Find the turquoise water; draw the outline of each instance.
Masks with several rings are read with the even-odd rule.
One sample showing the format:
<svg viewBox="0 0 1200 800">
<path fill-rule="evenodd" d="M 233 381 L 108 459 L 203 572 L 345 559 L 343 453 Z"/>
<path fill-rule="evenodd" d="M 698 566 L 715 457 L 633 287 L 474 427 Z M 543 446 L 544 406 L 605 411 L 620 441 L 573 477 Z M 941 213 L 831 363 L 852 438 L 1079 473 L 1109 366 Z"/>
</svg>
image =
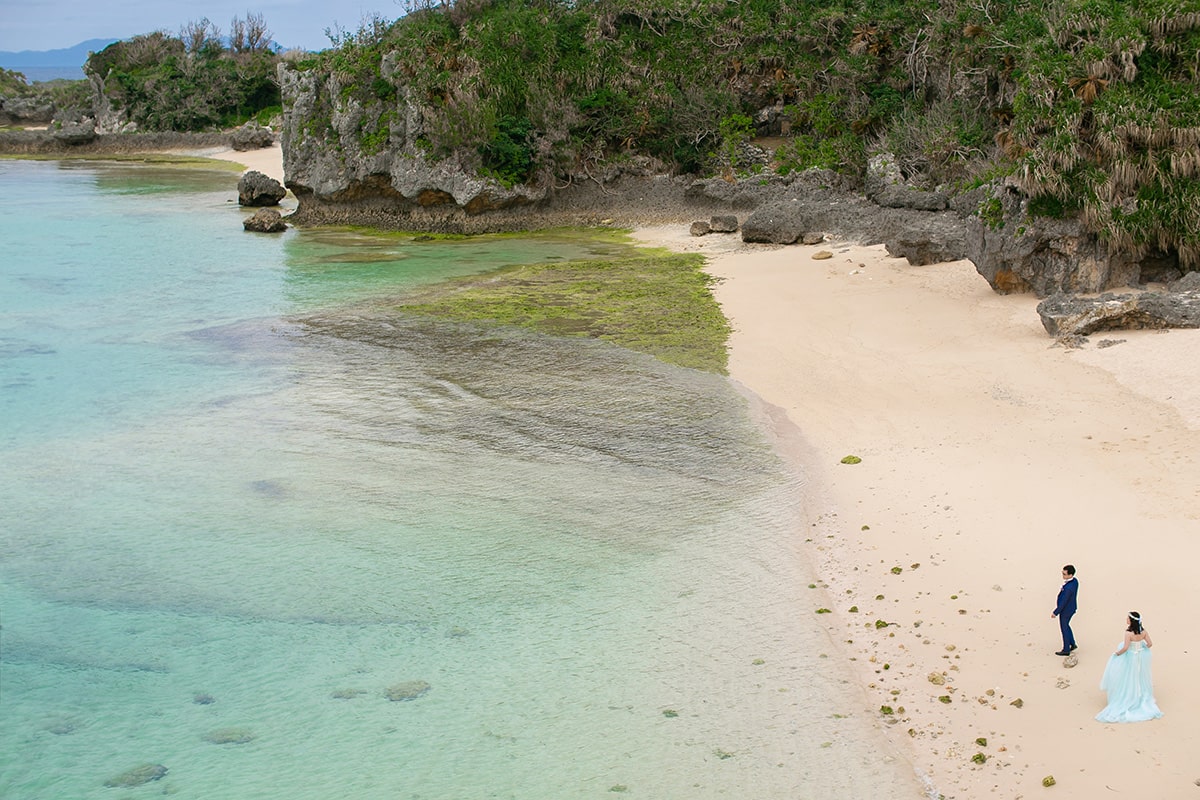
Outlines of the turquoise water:
<svg viewBox="0 0 1200 800">
<path fill-rule="evenodd" d="M 110 165 L 0 162 L 0 593 L 0 796 L 14 800 L 171 795 L 196 798 L 488 798 L 907 797 L 908 775 L 883 759 L 860 696 L 828 667 L 832 648 L 814 621 L 799 549 L 801 481 L 779 462 L 752 403 L 724 380 L 598 343 L 384 314 L 378 301 L 414 285 L 521 261 L 618 256 L 625 247 L 567 235 L 423 242 L 395 236 L 312 229 L 271 237 L 243 233 L 233 179 L 226 174 Z M 140 786 L 115 789 L 104 784 L 142 764 L 163 765 L 166 774 Z M 402 683 L 418 697 L 389 701 L 386 690 Z"/>
</svg>

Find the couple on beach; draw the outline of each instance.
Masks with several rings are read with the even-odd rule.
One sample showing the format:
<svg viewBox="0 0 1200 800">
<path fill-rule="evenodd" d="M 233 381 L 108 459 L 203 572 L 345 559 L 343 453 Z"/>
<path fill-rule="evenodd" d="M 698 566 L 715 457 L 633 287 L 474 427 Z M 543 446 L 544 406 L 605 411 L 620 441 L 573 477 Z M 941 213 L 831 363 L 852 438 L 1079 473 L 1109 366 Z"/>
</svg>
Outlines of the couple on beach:
<svg viewBox="0 0 1200 800">
<path fill-rule="evenodd" d="M 1160 718 L 1162 714 L 1154 700 L 1151 676 L 1151 653 L 1152 641 L 1143 626 L 1139 611 L 1130 611 L 1127 616 L 1123 642 L 1107 662 L 1099 687 L 1107 692 L 1108 704 L 1095 718 L 1102 722 L 1134 722 Z M 1064 646 L 1055 655 L 1069 656 L 1077 647 L 1069 622 L 1077 610 L 1078 581 L 1075 576 L 1075 567 L 1069 563 L 1062 568 L 1063 581 L 1052 616 L 1059 619 Z"/>
</svg>

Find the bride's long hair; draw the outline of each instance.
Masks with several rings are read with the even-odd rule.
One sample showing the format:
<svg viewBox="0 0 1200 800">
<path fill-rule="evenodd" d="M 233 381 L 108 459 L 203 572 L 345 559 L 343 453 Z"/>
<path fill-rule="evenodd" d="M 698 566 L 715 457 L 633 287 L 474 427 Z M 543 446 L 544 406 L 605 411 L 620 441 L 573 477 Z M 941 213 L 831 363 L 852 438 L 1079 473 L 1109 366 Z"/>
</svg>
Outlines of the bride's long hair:
<svg viewBox="0 0 1200 800">
<path fill-rule="evenodd" d="M 1142 628 L 1140 614 L 1134 610 L 1128 613 L 1129 624 L 1128 631 L 1136 635 L 1142 634 Z"/>
</svg>

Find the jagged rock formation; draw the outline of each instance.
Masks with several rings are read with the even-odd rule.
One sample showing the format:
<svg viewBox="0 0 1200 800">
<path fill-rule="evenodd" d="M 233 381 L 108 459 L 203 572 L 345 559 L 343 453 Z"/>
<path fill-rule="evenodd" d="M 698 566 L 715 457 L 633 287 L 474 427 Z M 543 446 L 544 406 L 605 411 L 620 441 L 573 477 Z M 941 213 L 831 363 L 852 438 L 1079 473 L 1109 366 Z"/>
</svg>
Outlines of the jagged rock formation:
<svg viewBox="0 0 1200 800">
<path fill-rule="evenodd" d="M 50 130 L 50 135 L 57 141 L 63 144 L 72 146 L 90 143 L 98 137 L 95 125 L 90 121 L 85 121 L 61 125 Z"/>
<path fill-rule="evenodd" d="M 1081 336 L 1104 330 L 1129 329 L 1200 328 L 1200 287 L 1190 290 L 1159 292 L 1150 291 L 1121 294 L 1106 293 L 1096 297 L 1081 297 L 1057 294 L 1041 302 L 1037 309 L 1044 327 L 1049 334 L 1058 338 Z M 1196 276 L 1192 283 L 1200 285 L 1200 273 L 1192 272 L 1189 276 Z"/>
<path fill-rule="evenodd" d="M 243 221 L 244 230 L 252 232 L 267 233 L 275 233 L 285 231 L 288 227 L 277 210 L 266 208 L 262 208 Z"/>
<path fill-rule="evenodd" d="M 344 90 L 340 75 L 298 71 L 283 63 L 278 70 L 285 111 L 281 133 L 287 185 L 299 200 L 298 219 L 334 219 L 354 212 L 377 219 L 385 217 L 443 229 L 470 228 L 463 220 L 481 213 L 544 201 L 548 190 L 521 185 L 506 187 L 496 180 L 482 177 L 453 158 L 434 160 L 418 144 L 423 131 L 420 107 L 402 91 L 399 112 L 381 118 L 378 108 L 369 109 Z M 395 66 L 385 57 L 381 71 L 386 79 Z"/>
<path fill-rule="evenodd" d="M 32 97 L 0 97 L 0 125 L 16 125 L 20 126 L 45 125 L 51 122 L 57 109 L 56 105 L 49 98 L 38 96 Z"/>
<path fill-rule="evenodd" d="M 230 137 L 230 147 L 237 151 L 245 151 L 270 147 L 275 141 L 274 133 L 270 129 L 255 122 L 251 121 L 234 130 Z"/>
<path fill-rule="evenodd" d="M 1061 293 L 1092 293 L 1155 282 L 1169 282 L 1182 276 L 1178 254 L 1151 250 L 1139 257 L 1134 252 L 1117 250 L 1088 230 L 1080 219 L 1058 219 L 1030 214 L 1030 201 L 1012 186 L 1002 185 L 994 188 L 993 193 L 981 206 L 981 212 L 970 220 L 966 255 L 998 293 L 1031 292 L 1042 298 Z"/>
<path fill-rule="evenodd" d="M 258 171 L 250 170 L 243 174 L 238 181 L 238 198 L 239 205 L 248 207 L 267 206 L 277 206 L 286 194 L 286 189 L 276 180 Z"/>
<path fill-rule="evenodd" d="M 888 152 L 874 154 L 868 161 L 864 184 L 864 190 L 867 197 L 884 208 L 907 208 L 926 211 L 940 211 L 949 208 L 949 196 L 945 192 L 924 190 L 909 184 L 904 178 L 894 155 Z"/>
</svg>

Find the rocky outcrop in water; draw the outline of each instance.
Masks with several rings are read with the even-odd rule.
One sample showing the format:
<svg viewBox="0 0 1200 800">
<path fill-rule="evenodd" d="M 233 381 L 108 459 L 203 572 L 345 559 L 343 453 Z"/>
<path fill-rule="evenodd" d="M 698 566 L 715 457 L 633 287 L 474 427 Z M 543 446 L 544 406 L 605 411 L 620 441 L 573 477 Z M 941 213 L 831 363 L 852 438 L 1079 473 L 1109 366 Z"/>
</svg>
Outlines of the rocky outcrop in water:
<svg viewBox="0 0 1200 800">
<path fill-rule="evenodd" d="M 286 230 L 288 226 L 283 220 L 279 212 L 273 209 L 262 208 L 243 221 L 244 230 L 251 232 L 264 233 L 278 233 Z"/>
<path fill-rule="evenodd" d="M 160 779 L 166 775 L 169 770 L 164 765 L 158 764 L 146 763 L 130 769 L 104 782 L 104 787 L 115 788 L 133 788 Z"/>
<path fill-rule="evenodd" d="M 238 199 L 239 205 L 248 207 L 271 206 L 277 206 L 286 194 L 286 189 L 276 180 L 256 170 L 250 170 L 243 174 L 238 180 Z"/>
<path fill-rule="evenodd" d="M 412 701 L 421 697 L 431 689 L 431 685 L 427 682 L 422 680 L 409 680 L 392 685 L 385 690 L 384 694 L 387 699 L 394 702 Z"/>
</svg>

